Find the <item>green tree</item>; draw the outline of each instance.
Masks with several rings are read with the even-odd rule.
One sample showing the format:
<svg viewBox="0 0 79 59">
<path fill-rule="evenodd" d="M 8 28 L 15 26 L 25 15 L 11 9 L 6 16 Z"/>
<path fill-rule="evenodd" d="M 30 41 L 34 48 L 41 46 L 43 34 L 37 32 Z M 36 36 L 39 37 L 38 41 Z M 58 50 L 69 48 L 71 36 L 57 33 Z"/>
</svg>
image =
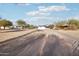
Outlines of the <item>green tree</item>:
<svg viewBox="0 0 79 59">
<path fill-rule="evenodd" d="M 28 23 L 27 28 L 31 29 L 35 28 L 35 26 L 30 24 L 29 25 Z"/>
<path fill-rule="evenodd" d="M 22 27 L 23 30 L 26 26 L 27 25 L 25 21 L 23 20 L 20 20 L 16 21 L 16 22 L 18 26 Z"/>
<path fill-rule="evenodd" d="M 11 21 L 5 19 L 1 19 L 0 22 L 0 27 L 3 26 L 5 30 L 5 27 L 8 27 L 13 25 Z"/>
</svg>

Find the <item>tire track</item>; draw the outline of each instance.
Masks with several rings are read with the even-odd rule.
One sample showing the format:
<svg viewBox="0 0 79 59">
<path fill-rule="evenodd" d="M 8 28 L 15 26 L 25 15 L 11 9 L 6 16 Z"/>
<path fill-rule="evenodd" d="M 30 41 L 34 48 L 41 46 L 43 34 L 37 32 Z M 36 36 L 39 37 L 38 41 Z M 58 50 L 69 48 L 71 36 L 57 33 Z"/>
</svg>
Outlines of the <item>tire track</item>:
<svg viewBox="0 0 79 59">
<path fill-rule="evenodd" d="M 48 35 L 47 35 L 43 38 L 43 42 L 42 45 L 40 49 L 40 56 L 43 55 L 43 50 L 46 44 L 48 37 Z"/>
<path fill-rule="evenodd" d="M 17 55 L 22 56 L 32 56 L 33 55 L 34 56 L 39 55 L 39 51 L 41 44 L 43 37 L 44 39 L 45 34 L 39 34 L 41 35 L 37 38 L 33 40 L 35 41 L 31 41 L 31 43 L 30 43 L 24 48 L 22 52 L 18 53 Z"/>
</svg>

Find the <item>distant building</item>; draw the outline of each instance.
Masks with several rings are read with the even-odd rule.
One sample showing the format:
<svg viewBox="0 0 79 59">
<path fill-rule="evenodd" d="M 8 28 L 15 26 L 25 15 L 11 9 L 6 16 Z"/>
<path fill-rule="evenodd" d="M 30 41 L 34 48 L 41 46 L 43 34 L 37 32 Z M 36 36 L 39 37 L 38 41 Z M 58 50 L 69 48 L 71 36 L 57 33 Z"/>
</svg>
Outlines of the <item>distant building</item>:
<svg viewBox="0 0 79 59">
<path fill-rule="evenodd" d="M 1 25 L 0 29 L 4 29 L 3 25 L 2 27 Z"/>
<path fill-rule="evenodd" d="M 0 29 L 10 29 L 10 27 L 7 27 L 1 26 Z"/>
</svg>

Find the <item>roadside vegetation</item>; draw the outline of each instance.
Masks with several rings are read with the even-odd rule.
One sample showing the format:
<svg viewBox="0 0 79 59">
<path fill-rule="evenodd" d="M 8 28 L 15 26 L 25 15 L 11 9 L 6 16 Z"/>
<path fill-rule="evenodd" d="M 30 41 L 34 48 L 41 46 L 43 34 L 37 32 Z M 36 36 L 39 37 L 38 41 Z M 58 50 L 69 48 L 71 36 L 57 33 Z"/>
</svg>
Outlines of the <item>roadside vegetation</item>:
<svg viewBox="0 0 79 59">
<path fill-rule="evenodd" d="M 0 28 L 1 30 L 10 29 L 16 29 L 14 28 L 23 29 L 27 29 L 25 28 L 31 29 L 35 28 L 35 26 L 30 24 L 26 23 L 26 21 L 22 20 L 21 19 L 16 21 L 16 25 L 12 24 L 14 23 L 6 19 L 0 19 Z"/>
<path fill-rule="evenodd" d="M 53 26 L 55 25 L 51 24 L 45 27 L 52 29 L 55 27 Z"/>
<path fill-rule="evenodd" d="M 70 20 L 60 21 L 59 21 L 54 24 L 48 25 L 49 28 L 55 29 L 59 30 L 58 29 L 71 30 L 75 30 L 79 29 L 79 20 L 75 19 L 68 19 Z"/>
<path fill-rule="evenodd" d="M 59 21 L 53 24 L 49 24 L 48 26 L 44 26 L 51 29 L 57 29 L 58 31 L 58 29 L 71 30 L 75 30 L 79 29 L 79 20 L 75 19 L 70 19 L 63 21 Z M 21 19 L 20 19 L 16 21 L 16 25 L 12 24 L 14 23 L 6 19 L 0 19 L 0 29 L 4 29 L 5 30 L 7 26 L 9 29 L 19 28 L 20 29 L 24 29 L 28 28 L 29 29 L 33 29 L 37 27 L 38 26 L 36 26 L 29 24 L 25 21 Z"/>
<path fill-rule="evenodd" d="M 13 25 L 14 24 L 10 21 L 5 19 L 1 19 L 0 22 L 0 30 L 2 26 L 4 30 L 6 28 L 4 27 L 9 27 Z"/>
<path fill-rule="evenodd" d="M 27 23 L 26 22 L 22 20 L 18 20 L 17 22 L 16 20 L 17 27 L 20 27 L 22 29 L 26 28 Z"/>
</svg>

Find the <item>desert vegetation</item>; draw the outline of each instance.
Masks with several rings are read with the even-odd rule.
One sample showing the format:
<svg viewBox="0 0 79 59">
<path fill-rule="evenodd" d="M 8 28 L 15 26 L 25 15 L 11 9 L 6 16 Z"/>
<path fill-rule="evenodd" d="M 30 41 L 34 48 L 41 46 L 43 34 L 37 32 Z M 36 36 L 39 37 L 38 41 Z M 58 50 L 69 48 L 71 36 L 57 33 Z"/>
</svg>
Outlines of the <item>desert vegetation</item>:
<svg viewBox="0 0 79 59">
<path fill-rule="evenodd" d="M 51 29 L 60 29 L 71 30 L 75 30 L 79 29 L 79 20 L 77 19 L 67 19 L 69 20 L 59 21 L 55 23 L 51 24 L 47 25 L 49 26 L 44 26 Z M 20 19 L 16 21 L 16 27 L 22 29 L 27 29 L 25 28 L 31 29 L 36 28 L 36 26 L 29 24 L 25 21 L 21 19 Z M 14 26 L 13 22 L 10 21 L 6 19 L 0 19 L 0 29 L 3 27 L 4 30 L 6 27 L 13 29 L 11 28 L 14 28 Z"/>
<path fill-rule="evenodd" d="M 4 30 L 6 28 L 4 27 L 9 27 L 13 25 L 14 24 L 10 21 L 5 19 L 1 19 L 0 22 L 0 30 L 2 26 Z"/>
<path fill-rule="evenodd" d="M 54 28 L 55 26 L 55 29 L 61 29 L 70 30 L 74 30 L 79 29 L 79 20 L 75 19 L 70 19 L 63 21 L 59 21 L 53 24 L 47 26 L 50 28 Z"/>
<path fill-rule="evenodd" d="M 1 29 L 5 30 L 6 28 L 11 29 L 17 28 L 22 29 L 27 29 L 25 28 L 31 29 L 35 28 L 35 26 L 27 23 L 27 22 L 21 19 L 16 21 L 16 22 L 15 26 L 12 21 L 5 19 L 0 19 L 0 29 Z"/>
</svg>

